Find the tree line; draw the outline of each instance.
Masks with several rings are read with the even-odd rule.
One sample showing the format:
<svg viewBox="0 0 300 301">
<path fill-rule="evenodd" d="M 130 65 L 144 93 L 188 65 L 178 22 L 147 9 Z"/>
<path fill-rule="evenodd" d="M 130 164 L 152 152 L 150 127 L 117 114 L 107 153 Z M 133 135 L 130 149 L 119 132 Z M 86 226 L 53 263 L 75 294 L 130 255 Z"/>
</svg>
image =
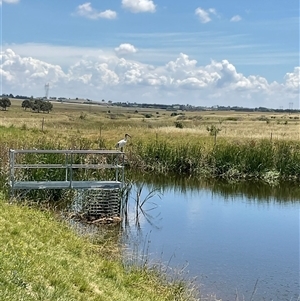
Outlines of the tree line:
<svg viewBox="0 0 300 301">
<path fill-rule="evenodd" d="M 25 110 L 29 109 L 33 111 L 38 113 L 43 112 L 47 112 L 48 114 L 51 110 L 52 111 L 53 106 L 52 103 L 46 100 L 37 99 L 33 99 L 33 97 L 29 98 L 31 99 L 26 99 L 22 101 L 21 107 Z M 0 104 L 1 110 L 7 110 L 7 108 L 11 106 L 11 102 L 9 98 L 7 97 L 4 97 L 0 98 Z"/>
</svg>

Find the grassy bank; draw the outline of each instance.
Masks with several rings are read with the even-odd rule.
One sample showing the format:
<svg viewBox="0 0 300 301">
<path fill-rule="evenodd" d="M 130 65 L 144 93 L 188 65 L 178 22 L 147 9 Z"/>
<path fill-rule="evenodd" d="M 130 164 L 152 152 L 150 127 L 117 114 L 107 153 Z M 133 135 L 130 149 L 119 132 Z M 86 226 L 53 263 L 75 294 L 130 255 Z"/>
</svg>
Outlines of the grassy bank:
<svg viewBox="0 0 300 301">
<path fill-rule="evenodd" d="M 1 300 L 46 300 L 50 301 L 91 300 L 131 300 L 193 300 L 191 296 L 185 295 L 183 282 L 179 282 L 168 283 L 155 271 L 132 267 L 126 269 L 119 259 L 110 256 L 103 244 L 94 245 L 85 238 L 79 237 L 65 225 L 55 219 L 51 213 L 24 206 L 10 205 L 0 199 L 0 229 L 1 233 L 0 240 L 0 292 Z M 119 246 L 113 246 L 115 250 Z"/>
</svg>

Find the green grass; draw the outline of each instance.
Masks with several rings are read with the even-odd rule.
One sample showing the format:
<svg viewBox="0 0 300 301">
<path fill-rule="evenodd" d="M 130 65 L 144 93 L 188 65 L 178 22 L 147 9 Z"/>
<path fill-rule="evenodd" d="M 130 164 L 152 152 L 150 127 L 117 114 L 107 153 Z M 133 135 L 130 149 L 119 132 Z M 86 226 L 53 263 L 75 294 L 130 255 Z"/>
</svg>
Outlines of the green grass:
<svg viewBox="0 0 300 301">
<path fill-rule="evenodd" d="M 60 301 L 81 300 L 85 301 L 92 300 L 120 300 L 124 301 L 143 300 L 193 300 L 191 296 L 185 295 L 185 286 L 182 281 L 167 282 L 163 275 L 159 275 L 158 271 L 133 266 L 129 269 L 124 266 L 118 256 L 111 256 L 107 246 L 103 246 L 103 243 L 93 244 L 86 238 L 80 237 L 71 231 L 67 225 L 57 220 L 50 212 L 13 204 L 8 204 L 0 199 L 0 229 L 1 233 L 0 240 L 0 291 L 1 301 L 10 300 L 35 300 Z M 110 246 L 116 250 L 120 246 Z"/>
</svg>

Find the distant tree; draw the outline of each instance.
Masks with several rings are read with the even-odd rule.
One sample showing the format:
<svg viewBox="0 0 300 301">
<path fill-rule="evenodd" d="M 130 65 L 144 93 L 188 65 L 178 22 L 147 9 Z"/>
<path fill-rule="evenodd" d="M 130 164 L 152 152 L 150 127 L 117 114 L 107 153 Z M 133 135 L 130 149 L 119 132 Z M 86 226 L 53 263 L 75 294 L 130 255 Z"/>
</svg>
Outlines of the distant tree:
<svg viewBox="0 0 300 301">
<path fill-rule="evenodd" d="M 41 107 L 43 102 L 41 99 L 35 99 L 32 103 L 32 107 L 30 108 L 34 111 L 37 111 L 39 113 L 41 111 Z"/>
<path fill-rule="evenodd" d="M 11 102 L 9 98 L 7 97 L 3 97 L 5 98 L 0 98 L 0 108 L 1 106 L 2 110 L 6 110 L 8 106 L 9 107 L 11 106 Z"/>
<path fill-rule="evenodd" d="M 46 112 L 48 113 L 52 110 L 53 106 L 51 102 L 39 99 L 35 99 L 34 101 L 31 101 L 31 109 L 39 113 L 42 111 L 42 112 Z"/>
<path fill-rule="evenodd" d="M 26 99 L 29 97 L 21 95 L 16 95 L 15 98 L 20 99 Z"/>
<path fill-rule="evenodd" d="M 35 99 L 35 100 L 32 99 L 28 102 L 30 102 L 30 108 L 34 111 L 38 113 L 42 112 L 46 112 L 48 113 L 52 110 L 53 106 L 51 102 L 39 99 Z"/>
<path fill-rule="evenodd" d="M 22 108 L 25 110 L 33 108 L 32 107 L 33 102 L 28 99 L 25 99 L 22 103 Z"/>
<path fill-rule="evenodd" d="M 40 111 L 46 112 L 48 113 L 52 110 L 53 106 L 51 102 L 47 101 L 43 101 L 40 108 Z"/>
</svg>

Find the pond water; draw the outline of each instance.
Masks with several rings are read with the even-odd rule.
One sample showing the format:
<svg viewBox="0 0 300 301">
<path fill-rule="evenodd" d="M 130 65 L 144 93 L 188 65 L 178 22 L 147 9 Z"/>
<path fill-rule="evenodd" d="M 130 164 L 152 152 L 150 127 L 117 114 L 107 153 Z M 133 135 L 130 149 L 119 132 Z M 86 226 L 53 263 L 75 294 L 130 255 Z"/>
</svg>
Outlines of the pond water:
<svg viewBox="0 0 300 301">
<path fill-rule="evenodd" d="M 200 292 L 203 298 L 214 295 L 219 299 L 232 301 L 237 300 L 300 300 L 299 293 L 299 230 L 300 187 L 296 185 L 292 186 L 284 183 L 275 187 L 259 183 L 248 183 L 232 184 L 217 182 L 193 183 L 189 185 L 185 181 L 169 183 L 161 182 L 152 183 L 148 180 L 141 190 L 140 202 L 146 199 L 150 192 L 154 192 L 143 206 L 144 214 L 139 211 L 139 219 L 135 216 L 138 189 L 142 184 L 136 184 L 132 188 L 129 200 L 129 213 L 124 238 L 124 242 L 129 250 L 147 258 L 150 263 L 162 263 L 171 269 L 182 270 L 186 278 L 194 280 L 200 288 Z"/>
</svg>

